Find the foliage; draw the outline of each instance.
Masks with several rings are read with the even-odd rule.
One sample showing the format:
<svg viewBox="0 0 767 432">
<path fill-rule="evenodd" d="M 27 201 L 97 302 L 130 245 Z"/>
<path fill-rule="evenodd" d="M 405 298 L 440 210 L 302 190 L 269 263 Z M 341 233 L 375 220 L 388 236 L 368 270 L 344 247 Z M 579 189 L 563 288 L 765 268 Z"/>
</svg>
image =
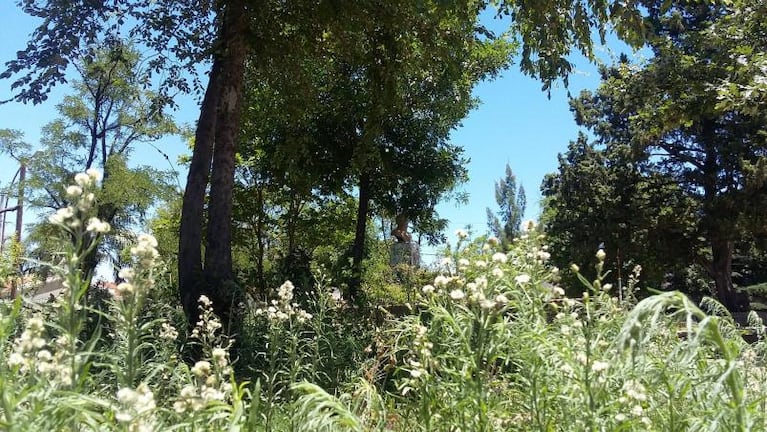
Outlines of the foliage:
<svg viewBox="0 0 767 432">
<path fill-rule="evenodd" d="M 80 175 L 78 185 L 84 189 L 69 211 L 59 211 L 51 218 L 62 234 L 62 262 L 53 270 L 67 281 L 68 291 L 53 305 L 22 308 L 22 299 L 0 304 L 0 356 L 5 360 L 0 371 L 0 421 L 7 430 L 310 430 L 314 431 L 413 430 L 754 430 L 766 427 L 764 373 L 765 327 L 754 315 L 749 323 L 759 342 L 748 346 L 722 307 L 708 301 L 712 315 L 707 315 L 678 292 L 663 293 L 635 303 L 632 297 L 614 298 L 616 288 L 605 281 L 605 252 L 597 253 L 594 281 L 586 280 L 575 267 L 583 292 L 576 297 L 564 297 L 556 268 L 549 266 L 545 235 L 527 230 L 503 253 L 496 239 L 470 241 L 464 232 L 436 278 L 419 290 L 414 314 L 394 318 L 376 333 L 363 312 L 344 304 L 339 291 L 322 283 L 304 306 L 297 304 L 292 284 L 286 281 L 265 303 L 246 306 L 250 312 L 238 342 L 222 335 L 222 325 L 206 297 L 199 298 L 200 319 L 187 337 L 170 325 L 167 313 L 150 304 L 157 286 L 158 255 L 154 238 L 143 234 L 131 251 L 131 267 L 121 271 L 126 281 L 118 286 L 101 321 L 115 329 L 111 344 L 96 343 L 100 333 L 81 333 L 89 306 L 77 261 L 88 252 L 75 249 L 69 235 L 89 243 L 109 228 L 100 221 L 78 222 L 96 212 L 86 192 L 96 184 L 97 176 Z M 196 347 L 197 359 L 180 361 L 179 344 Z M 250 368 L 251 382 L 237 380 L 235 367 L 243 374 Z M 636 273 L 629 284 L 629 293 L 638 281 Z"/>
<path fill-rule="evenodd" d="M 697 251 L 686 246 L 694 241 L 696 217 L 693 204 L 684 195 L 678 185 L 657 174 L 649 174 L 645 164 L 632 159 L 629 147 L 618 141 L 611 141 L 606 145 L 588 142 L 585 135 L 580 135 L 577 140 L 570 143 L 567 152 L 559 157 L 558 172 L 546 176 L 541 185 L 544 202 L 544 210 L 541 221 L 549 236 L 553 263 L 565 270 L 567 278 L 572 282 L 576 276 L 566 270 L 572 262 L 590 262 L 595 251 L 600 248 L 607 252 L 609 265 L 616 270 L 608 277 L 616 284 L 624 283 L 634 266 L 641 264 L 647 287 L 661 288 L 667 281 L 667 275 L 687 273 Z M 706 288 L 697 281 L 687 284 L 675 279 L 674 288 L 689 292 Z M 590 278 L 595 275 L 589 268 L 583 271 Z"/>
<path fill-rule="evenodd" d="M 617 214 L 607 214 L 605 228 L 632 235 L 634 231 L 662 229 L 654 238 L 668 238 L 668 244 L 648 248 L 655 256 L 654 261 L 668 265 L 674 261 L 664 257 L 687 256 L 686 260 L 703 268 L 715 285 L 717 298 L 734 310 L 747 308 L 747 300 L 734 290 L 732 262 L 736 242 L 763 231 L 764 197 L 761 166 L 765 160 L 764 117 L 718 103 L 723 96 L 717 91 L 718 84 L 733 77 L 731 53 L 719 50 L 719 40 L 713 29 L 724 31 L 734 13 L 732 7 L 721 4 L 682 3 L 667 10 L 658 2 L 648 2 L 648 20 L 655 30 L 649 44 L 654 56 L 642 65 L 629 65 L 624 58 L 611 68 L 603 70 L 601 87 L 594 93 L 584 92 L 573 104 L 577 122 L 593 131 L 600 146 L 604 146 L 607 166 L 614 165 L 618 171 L 628 166 L 630 176 L 619 172 L 609 178 L 583 171 L 585 178 L 579 179 L 586 186 L 608 187 L 602 192 L 587 194 L 609 200 L 624 197 L 617 206 L 591 206 L 592 209 L 615 209 Z M 655 196 L 631 193 L 643 189 L 649 193 L 660 191 L 662 205 L 656 210 L 642 211 L 647 200 L 654 201 Z M 629 244 L 628 238 L 612 241 L 614 249 Z M 562 209 L 573 203 L 566 203 L 552 217 L 569 218 Z M 649 243 L 639 239 L 638 245 L 648 247 L 653 236 L 648 232 Z M 572 192 L 562 189 L 558 199 L 573 200 L 563 195 Z M 690 245 L 680 254 L 674 245 Z M 587 218 L 588 209 L 579 211 L 582 220 Z M 744 54 L 744 61 L 751 61 L 751 57 Z M 576 185 L 570 180 L 567 187 Z"/>
<path fill-rule="evenodd" d="M 180 295 L 190 321 L 195 321 L 195 300 L 202 291 L 214 296 L 217 307 L 231 303 L 232 295 L 211 286 L 232 285 L 233 275 L 231 223 L 236 143 L 241 124 L 246 63 L 267 64 L 293 58 L 285 53 L 307 54 L 326 48 L 346 56 L 341 64 L 352 65 L 351 76 L 367 80 L 367 105 L 363 104 L 364 125 L 355 125 L 346 131 L 363 132 L 362 146 L 352 157 L 357 171 L 365 174 L 379 138 L 385 136 L 395 144 L 411 131 L 400 130 L 384 124 L 388 118 L 398 125 L 402 110 L 389 110 L 408 87 L 417 87 L 433 76 L 402 80 L 405 69 L 428 70 L 430 64 L 451 78 L 442 90 L 456 88 L 467 98 L 471 85 L 483 75 L 462 74 L 465 65 L 499 58 L 483 49 L 504 39 L 477 25 L 478 15 L 490 5 L 497 6 L 499 14 L 512 15 L 511 37 L 519 37 L 523 71 L 543 77 L 547 89 L 555 79 L 569 75 L 572 66 L 566 58 L 574 48 L 593 59 L 591 30 L 595 30 L 603 41 L 608 23 L 614 23 L 619 35 L 637 44 L 642 32 L 638 2 L 571 1 L 528 4 L 520 1 L 400 2 L 389 2 L 384 5 L 362 3 L 352 8 L 339 8 L 332 2 L 299 2 L 252 5 L 246 0 L 207 1 L 200 4 L 186 0 L 159 2 L 151 0 L 111 1 L 72 7 L 68 1 L 22 0 L 24 11 L 43 20 L 25 49 L 18 52 L 0 78 L 13 78 L 14 101 L 42 103 L 54 85 L 65 82 L 68 65 L 91 58 L 98 42 L 113 43 L 123 34 L 150 50 L 149 70 L 161 74 L 158 107 L 171 103 L 173 90 L 190 91 L 189 75 L 198 89 L 197 68 L 210 63 L 210 78 L 201 107 L 190 171 L 182 208 L 179 261 Z M 354 252 L 354 277 L 358 286 L 367 211 L 369 177 L 360 174 L 360 207 Z M 417 102 L 411 107 L 416 114 L 405 112 L 405 121 L 419 120 L 428 127 L 440 122 L 424 121 L 430 111 Z M 437 196 L 418 193 L 412 202 L 398 203 L 400 207 L 428 207 Z M 204 203 L 208 184 L 210 193 L 204 266 L 202 256 Z M 439 181 L 438 192 L 452 186 Z M 363 63 L 370 67 L 365 72 L 355 68 Z M 421 137 L 431 137 L 420 127 Z M 452 127 L 456 120 L 442 123 Z M 217 312 L 228 316 L 226 308 Z"/>
<path fill-rule="evenodd" d="M 141 59 L 135 49 L 114 41 L 110 46 L 95 51 L 77 66 L 80 78 L 72 83 L 74 94 L 66 96 L 57 108 L 61 117 L 44 126 L 39 148 L 35 151 L 17 138 L 18 143 L 6 149 L 12 154 L 21 152 L 29 173 L 25 187 L 29 192 L 27 198 L 30 207 L 40 209 L 57 209 L 66 207 L 70 200 L 63 186 L 72 180 L 77 172 L 97 168 L 104 173 L 104 179 L 99 188 L 93 190 L 101 204 L 98 217 L 112 225 L 114 232 L 107 237 L 101 251 L 119 265 L 119 251 L 123 248 L 129 228 L 143 221 L 149 209 L 159 198 L 166 197 L 171 190 L 169 173 L 147 166 L 129 167 L 129 157 L 138 145 L 146 145 L 166 134 L 176 132 L 176 127 L 155 103 L 157 95 L 144 88 L 148 72 L 140 70 Z M 50 249 L 50 227 L 38 223 L 29 235 L 37 259 L 49 260 L 47 253 Z M 95 250 L 84 267 L 91 272 L 98 261 Z"/>
<path fill-rule="evenodd" d="M 487 208 L 488 227 L 491 234 L 500 240 L 502 245 L 509 245 L 520 233 L 522 221 L 526 205 L 526 198 L 524 189 L 521 184 L 517 190 L 516 177 L 507 163 L 505 177 L 495 183 L 495 199 L 499 209 L 497 215 L 493 213 L 491 209 Z"/>
</svg>

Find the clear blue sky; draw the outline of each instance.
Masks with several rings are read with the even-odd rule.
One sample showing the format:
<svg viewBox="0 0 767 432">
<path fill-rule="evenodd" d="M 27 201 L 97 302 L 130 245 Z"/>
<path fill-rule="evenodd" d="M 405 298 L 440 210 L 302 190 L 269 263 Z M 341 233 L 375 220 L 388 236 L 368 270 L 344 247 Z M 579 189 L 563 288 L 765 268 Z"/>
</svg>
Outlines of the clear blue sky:
<svg viewBox="0 0 767 432">
<path fill-rule="evenodd" d="M 541 90 L 541 83 L 518 72 L 516 66 L 512 68 L 494 81 L 480 84 L 474 93 L 483 101 L 452 135 L 452 140 L 463 147 L 471 161 L 468 167 L 470 181 L 461 187 L 469 196 L 469 204 L 458 207 L 453 203 L 443 203 L 439 207 L 440 214 L 452 221 L 447 233 L 450 238 L 456 229 L 472 224 L 474 233 L 481 234 L 486 231 L 486 207 L 495 208 L 494 195 L 494 182 L 504 175 L 505 164 L 509 163 L 520 184 L 525 187 L 528 201 L 526 218 L 535 219 L 539 214 L 540 184 L 544 175 L 554 171 L 557 166 L 557 154 L 566 150 L 568 142 L 577 136 L 577 128 L 568 107 L 567 92 L 561 85 L 552 91 L 550 99 Z M 0 129 L 9 128 L 23 131 L 28 142 L 34 144 L 38 142 L 41 127 L 56 117 L 55 105 L 68 90 L 65 86 L 56 89 L 47 102 L 37 106 L 27 106 L 14 103 L 0 105 Z M 10 1 L 0 2 L 0 12 L 4 25 L 0 27 L 0 64 L 15 57 L 15 52 L 23 47 L 37 22 L 25 15 Z M 594 89 L 598 84 L 597 68 L 582 59 L 576 58 L 577 71 L 571 76 L 569 90 L 574 96 L 583 88 Z M 136 148 L 135 159 L 140 163 L 154 163 L 165 169 L 168 165 L 153 148 Z M 193 123 L 198 115 L 198 107 L 188 97 L 175 115 L 180 123 Z M 175 155 L 187 150 L 179 138 L 168 138 L 158 145 L 175 160 Z M 7 158 L 0 158 L 0 181 L 4 186 L 17 169 Z M 9 80 L 0 81 L 0 99 L 7 99 L 11 93 Z M 186 177 L 182 172 L 182 185 Z"/>
</svg>

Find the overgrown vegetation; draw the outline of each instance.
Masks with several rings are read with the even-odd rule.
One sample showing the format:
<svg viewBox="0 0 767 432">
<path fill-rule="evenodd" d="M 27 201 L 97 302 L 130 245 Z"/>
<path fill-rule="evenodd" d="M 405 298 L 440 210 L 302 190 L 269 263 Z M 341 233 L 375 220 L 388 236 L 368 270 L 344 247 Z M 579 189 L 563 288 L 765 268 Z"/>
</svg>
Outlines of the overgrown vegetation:
<svg viewBox="0 0 767 432">
<path fill-rule="evenodd" d="M 371 310 L 347 305 L 338 291 L 321 281 L 303 302 L 297 302 L 292 282 L 284 282 L 265 303 L 239 305 L 247 317 L 234 337 L 227 337 L 208 297 L 198 298 L 199 320 L 188 332 L 177 325 L 182 309 L 157 302 L 165 289 L 155 238 L 143 233 L 130 249 L 130 265 L 119 272 L 123 280 L 108 297 L 109 309 L 98 314 L 88 300 L 89 283 L 78 263 L 111 227 L 98 219 L 88 191 L 97 186 L 98 173 L 78 174 L 76 187 L 67 189 L 73 204 L 49 218 L 60 234 L 61 249 L 52 271 L 65 282 L 66 290 L 53 305 L 28 304 L 23 297 L 1 304 L 0 355 L 6 366 L 0 369 L 0 419 L 6 430 L 234 430 L 273 431 L 554 430 L 762 430 L 767 422 L 764 325 L 753 315 L 751 325 L 759 341 L 749 346 L 722 307 L 709 300 L 707 314 L 678 292 L 665 292 L 637 302 L 633 296 L 642 270 L 636 267 L 620 300 L 615 286 L 605 282 L 605 251 L 596 252 L 593 282 L 579 276 L 581 295 L 568 298 L 559 282 L 559 270 L 551 265 L 545 234 L 529 224 L 506 252 L 495 238 L 472 240 L 459 231 L 457 244 L 432 282 L 419 288 L 408 313 L 376 320 Z"/>
</svg>

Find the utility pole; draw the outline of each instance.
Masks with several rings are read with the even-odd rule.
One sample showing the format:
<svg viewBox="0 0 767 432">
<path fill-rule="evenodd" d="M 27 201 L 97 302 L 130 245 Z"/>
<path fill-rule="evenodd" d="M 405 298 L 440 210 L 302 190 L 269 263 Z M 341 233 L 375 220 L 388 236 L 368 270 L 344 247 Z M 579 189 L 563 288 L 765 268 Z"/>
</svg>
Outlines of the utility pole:
<svg viewBox="0 0 767 432">
<path fill-rule="evenodd" d="M 8 212 L 2 212 L 0 215 L 0 255 L 2 255 L 4 248 L 5 236 L 6 214 Z M 0 194 L 0 205 L 3 209 L 8 207 L 9 196 L 5 194 Z"/>
<path fill-rule="evenodd" d="M 22 159 L 20 166 L 11 183 L 12 185 L 18 178 L 17 191 L 17 202 L 15 207 L 8 207 L 9 196 L 5 196 L 5 208 L 0 209 L 2 224 L 0 231 L 0 252 L 2 252 L 5 232 L 6 212 L 16 211 L 16 219 L 13 250 L 11 250 L 13 266 L 17 271 L 19 278 L 12 278 L 10 295 L 11 299 L 15 299 L 17 295 L 21 274 L 21 256 L 19 248 L 21 241 L 21 236 L 23 228 L 23 214 L 26 167 L 25 163 Z"/>
<path fill-rule="evenodd" d="M 22 283 L 21 260 L 21 238 L 23 227 L 23 220 L 24 194 L 26 171 L 25 161 L 21 160 L 18 174 L 19 174 L 16 217 L 16 223 L 14 261 L 14 266 L 17 270 L 19 275 L 19 279 L 14 279 L 11 289 L 11 299 L 15 299 L 17 296 L 18 284 Z"/>
</svg>

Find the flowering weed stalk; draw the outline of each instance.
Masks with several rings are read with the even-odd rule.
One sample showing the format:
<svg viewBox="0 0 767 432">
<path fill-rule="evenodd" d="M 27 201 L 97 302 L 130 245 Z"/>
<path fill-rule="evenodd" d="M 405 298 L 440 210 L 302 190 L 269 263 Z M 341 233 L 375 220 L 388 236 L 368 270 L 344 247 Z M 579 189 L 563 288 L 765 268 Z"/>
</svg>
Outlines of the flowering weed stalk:
<svg viewBox="0 0 767 432">
<path fill-rule="evenodd" d="M 145 234 L 140 234 L 137 240 L 137 244 L 130 249 L 132 267 L 123 268 L 119 272 L 119 276 L 123 281 L 117 285 L 112 302 L 115 318 L 118 356 L 120 361 L 116 362 L 114 371 L 118 379 L 118 385 L 131 388 L 135 385 L 140 377 L 139 371 L 144 361 L 143 355 L 152 344 L 153 328 L 159 324 L 161 320 L 149 320 L 142 323 L 141 313 L 149 291 L 155 285 L 155 272 L 158 257 L 157 242 L 152 236 Z"/>
</svg>

